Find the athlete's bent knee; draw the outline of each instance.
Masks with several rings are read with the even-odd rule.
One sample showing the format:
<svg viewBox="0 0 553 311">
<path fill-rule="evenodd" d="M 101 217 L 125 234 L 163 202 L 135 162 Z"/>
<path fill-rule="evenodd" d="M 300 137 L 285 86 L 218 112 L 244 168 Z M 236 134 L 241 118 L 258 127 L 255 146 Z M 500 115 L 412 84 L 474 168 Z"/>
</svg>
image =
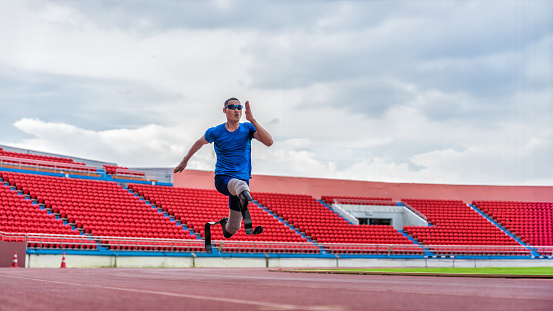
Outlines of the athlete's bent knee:
<svg viewBox="0 0 553 311">
<path fill-rule="evenodd" d="M 242 216 L 241 212 L 233 210 L 229 210 L 229 216 L 228 221 L 226 227 L 227 232 L 231 234 L 234 234 L 241 228 Z"/>
</svg>

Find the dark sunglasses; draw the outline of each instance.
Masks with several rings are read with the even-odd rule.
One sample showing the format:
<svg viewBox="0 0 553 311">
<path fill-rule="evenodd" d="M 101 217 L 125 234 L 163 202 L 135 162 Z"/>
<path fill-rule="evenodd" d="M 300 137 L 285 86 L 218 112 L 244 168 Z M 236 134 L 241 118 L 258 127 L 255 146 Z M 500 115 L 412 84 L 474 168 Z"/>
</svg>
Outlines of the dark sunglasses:
<svg viewBox="0 0 553 311">
<path fill-rule="evenodd" d="M 232 110 L 239 109 L 237 110 L 242 110 L 242 107 L 244 106 L 240 105 L 235 105 L 231 104 L 233 105 L 228 105 L 225 107 Z"/>
</svg>

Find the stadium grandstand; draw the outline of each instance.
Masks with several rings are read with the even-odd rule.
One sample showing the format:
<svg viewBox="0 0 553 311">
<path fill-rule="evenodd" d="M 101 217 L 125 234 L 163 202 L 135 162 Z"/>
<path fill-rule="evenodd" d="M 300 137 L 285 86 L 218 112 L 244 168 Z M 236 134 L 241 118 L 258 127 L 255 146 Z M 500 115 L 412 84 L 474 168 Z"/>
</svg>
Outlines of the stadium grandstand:
<svg viewBox="0 0 553 311">
<path fill-rule="evenodd" d="M 219 225 L 212 228 L 214 254 L 207 254 L 204 248 L 205 224 L 228 215 L 228 199 L 213 189 L 213 172 L 189 170 L 173 177 L 171 168 L 129 168 L 109 163 L 4 146 L 0 146 L 0 255 L 13 254 L 14 250 L 23 250 L 31 262 L 34 256 L 67 254 L 97 256 L 252 258 L 369 259 L 425 259 L 440 258 L 553 260 L 553 187 L 539 186 L 471 186 L 419 184 L 402 184 L 253 175 L 252 184 L 253 202 L 248 206 L 255 225 L 262 225 L 266 231 L 259 235 L 246 235 L 242 229 L 230 239 L 224 239 Z M 0 267 L 6 259 L 0 258 Z"/>
</svg>

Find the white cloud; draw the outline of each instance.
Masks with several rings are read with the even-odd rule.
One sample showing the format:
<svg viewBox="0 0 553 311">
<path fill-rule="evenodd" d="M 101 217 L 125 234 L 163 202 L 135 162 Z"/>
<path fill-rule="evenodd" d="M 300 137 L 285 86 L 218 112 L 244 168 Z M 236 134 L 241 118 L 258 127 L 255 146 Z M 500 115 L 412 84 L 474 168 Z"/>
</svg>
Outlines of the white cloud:
<svg viewBox="0 0 553 311">
<path fill-rule="evenodd" d="M 413 156 L 411 160 L 415 164 L 425 168 L 421 172 L 434 177 L 434 182 L 449 183 L 456 180 L 471 179 L 473 184 L 511 184 L 514 180 L 518 184 L 527 184 L 527 180 L 535 180 L 531 176 L 540 176 L 543 180 L 539 184 L 546 185 L 553 175 L 553 167 L 543 156 L 553 151 L 553 144 L 536 139 L 531 139 L 526 145 L 512 145 L 508 146 L 502 145 L 472 146 L 464 150 L 459 151 L 450 148 L 441 150 L 437 150 Z M 541 164 L 535 166 L 536 161 Z"/>
<path fill-rule="evenodd" d="M 99 160 L 109 162 L 118 162 L 125 166 L 167 166 L 184 152 L 183 147 L 175 144 L 177 140 L 188 141 L 179 132 L 172 129 L 152 124 L 136 129 L 120 129 L 100 131 L 88 130 L 72 125 L 63 123 L 45 122 L 38 119 L 29 119 L 25 118 L 16 122 L 13 126 L 34 137 L 12 145 L 16 147 L 62 154 L 94 160 Z"/>
<path fill-rule="evenodd" d="M 553 175 L 553 165 L 535 167 L 531 162 L 539 155 L 545 156 L 553 150 L 551 141 L 535 138 L 520 146 L 514 145 L 507 147 L 501 145 L 475 146 L 459 151 L 450 148 L 415 154 L 407 161 L 398 163 L 392 160 L 375 156 L 365 149 L 358 150 L 338 147 L 321 151 L 317 143 L 308 139 L 297 139 L 275 144 L 269 149 L 259 143 L 253 143 L 253 162 L 254 174 L 348 179 L 399 182 L 457 183 L 464 181 L 475 184 L 507 184 L 514 179 L 520 184 L 526 184 L 529 179 L 534 184 L 547 184 Z M 115 162 L 123 166 L 136 166 L 171 167 L 177 164 L 195 140 L 190 136 L 182 135 L 178 128 L 169 128 L 156 125 L 150 125 L 136 129 L 122 129 L 101 131 L 85 130 L 69 124 L 45 122 L 38 119 L 21 119 L 14 124 L 17 128 L 35 137 L 14 145 L 15 147 L 39 150 L 85 158 Z M 214 170 L 215 158 L 212 145 L 207 145 L 190 160 L 189 169 Z M 332 157 L 332 152 L 347 153 L 350 160 L 343 163 L 335 159 L 324 159 L 326 152 L 326 157 Z M 310 149 L 319 151 L 314 153 Z"/>
<path fill-rule="evenodd" d="M 39 11 L 23 6 L 22 2 L 0 13 L 4 21 L 1 25 L 0 36 L 5 47 L 0 53 L 0 65 L 53 74 L 115 80 L 124 79 L 144 82 L 161 89 L 186 94 L 190 102 L 199 103 L 205 98 L 212 100 L 219 97 L 213 97 L 213 85 L 218 85 L 220 93 L 227 93 L 233 89 L 248 84 L 248 77 L 246 71 L 249 65 L 248 55 L 242 49 L 243 45 L 251 39 L 247 33 L 237 34 L 231 31 L 220 30 L 207 32 L 202 30 L 176 29 L 147 36 L 143 36 L 120 29 L 109 29 L 101 28 L 79 12 L 64 6 L 52 3 L 41 4 Z M 13 28 L 17 29 L 17 35 L 13 35 Z"/>
</svg>

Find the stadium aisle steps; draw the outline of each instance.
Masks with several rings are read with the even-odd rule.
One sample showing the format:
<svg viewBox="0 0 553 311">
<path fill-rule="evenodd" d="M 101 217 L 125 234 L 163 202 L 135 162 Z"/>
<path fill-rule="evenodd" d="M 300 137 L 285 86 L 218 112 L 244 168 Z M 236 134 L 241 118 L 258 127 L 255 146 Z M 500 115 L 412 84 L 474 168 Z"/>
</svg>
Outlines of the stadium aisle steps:
<svg viewBox="0 0 553 311">
<path fill-rule="evenodd" d="M 290 224 L 285 220 L 280 217 L 276 214 L 269 210 L 256 200 L 254 200 L 253 204 L 255 204 L 265 211 L 265 212 L 273 217 L 283 224 L 285 226 L 289 228 L 294 231 L 309 242 L 312 243 L 316 246 L 322 251 L 320 252 L 324 252 L 324 249 L 316 243 L 317 242 L 312 240 L 307 236 L 303 234 L 299 229 Z"/>
<path fill-rule="evenodd" d="M 173 222 L 174 222 L 176 226 L 183 229 L 183 231 L 188 232 L 192 236 L 197 239 L 201 239 L 201 236 L 193 231 L 191 228 L 189 228 L 179 220 L 178 220 L 173 216 L 168 213 L 168 212 L 157 206 L 153 203 L 141 197 L 136 193 L 127 187 L 123 186 L 124 189 L 134 196 L 138 197 L 140 201 L 141 201 L 148 206 L 158 213 L 162 214 L 163 216 L 168 218 Z"/>
<path fill-rule="evenodd" d="M 408 234 L 401 230 L 399 230 L 400 233 L 406 237 L 415 244 L 422 248 L 424 251 L 425 256 L 434 256 L 436 255 L 427 249 L 429 248 L 425 248 L 424 245 L 420 244 Z"/>
</svg>

